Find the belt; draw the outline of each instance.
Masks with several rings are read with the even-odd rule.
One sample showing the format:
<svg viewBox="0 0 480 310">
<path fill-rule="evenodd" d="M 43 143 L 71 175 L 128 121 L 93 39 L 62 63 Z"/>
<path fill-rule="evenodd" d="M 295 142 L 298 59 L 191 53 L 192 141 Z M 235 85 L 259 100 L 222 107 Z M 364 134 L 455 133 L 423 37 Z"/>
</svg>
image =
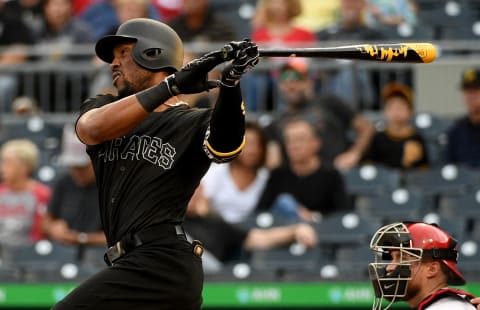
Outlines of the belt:
<svg viewBox="0 0 480 310">
<path fill-rule="evenodd" d="M 121 238 L 121 240 L 117 242 L 112 246 L 108 248 L 104 256 L 104 261 L 108 266 L 112 266 L 114 262 L 127 253 L 140 246 L 164 238 L 175 236 L 180 239 L 187 240 L 185 232 L 182 225 L 174 224 L 158 224 L 135 233 L 129 233 L 125 236 Z"/>
</svg>

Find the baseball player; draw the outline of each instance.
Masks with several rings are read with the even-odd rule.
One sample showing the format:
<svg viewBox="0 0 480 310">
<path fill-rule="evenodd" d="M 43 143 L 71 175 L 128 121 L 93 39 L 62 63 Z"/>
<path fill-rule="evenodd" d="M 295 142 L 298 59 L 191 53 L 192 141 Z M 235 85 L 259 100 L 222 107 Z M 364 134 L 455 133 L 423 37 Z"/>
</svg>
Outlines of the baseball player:
<svg viewBox="0 0 480 310">
<path fill-rule="evenodd" d="M 472 304 L 476 305 L 477 309 L 478 310 L 480 310 L 480 297 L 477 297 L 471 300 Z"/>
<path fill-rule="evenodd" d="M 101 218 L 109 247 L 104 258 L 110 266 L 83 283 L 52 309 L 200 309 L 202 302 L 203 273 L 201 262 L 202 247 L 200 242 L 188 243 L 182 225 L 189 199 L 212 161 L 220 162 L 227 161 L 239 154 L 244 144 L 244 110 L 239 84 L 240 76 L 258 63 L 258 52 L 256 44 L 248 40 L 228 43 L 221 51 L 208 53 L 181 68 L 183 59 L 183 44 L 175 31 L 163 23 L 148 19 L 133 19 L 121 24 L 115 35 L 106 36 L 97 42 L 95 49 L 99 58 L 110 64 L 114 86 L 118 91 L 118 96 L 102 95 L 86 100 L 81 107 L 75 129 L 81 141 L 87 144 L 87 151 L 93 163 L 99 192 Z M 213 87 L 220 87 L 218 101 L 213 109 L 195 109 L 180 101 L 175 95 L 201 92 Z M 207 81 L 207 72 L 229 59 L 233 60 L 225 66 L 220 81 Z"/>
<path fill-rule="evenodd" d="M 394 223 L 381 228 L 374 234 L 369 247 L 377 254 L 375 262 L 369 265 L 369 272 L 376 297 L 372 309 L 376 310 L 387 309 L 395 302 L 401 300 L 406 301 L 412 309 L 425 310 L 477 309 L 470 301 L 474 296 L 469 293 L 459 289 L 450 288 L 449 285 L 464 285 L 466 281 L 456 266 L 458 256 L 456 240 L 436 225 L 418 222 Z M 385 306 L 383 300 L 389 301 Z"/>
</svg>

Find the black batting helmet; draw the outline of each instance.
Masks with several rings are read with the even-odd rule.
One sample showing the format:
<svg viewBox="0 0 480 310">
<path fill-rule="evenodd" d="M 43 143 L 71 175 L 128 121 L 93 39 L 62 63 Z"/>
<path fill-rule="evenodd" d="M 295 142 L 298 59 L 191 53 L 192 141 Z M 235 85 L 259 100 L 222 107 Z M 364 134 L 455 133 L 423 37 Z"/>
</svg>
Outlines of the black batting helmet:
<svg viewBox="0 0 480 310">
<path fill-rule="evenodd" d="M 136 43 L 132 50 L 133 58 L 137 64 L 146 69 L 155 71 L 164 70 L 171 72 L 177 71 L 182 67 L 183 61 L 183 44 L 179 36 L 172 28 L 165 24 L 155 20 L 144 18 L 136 18 L 127 21 L 120 25 L 115 35 L 108 35 L 100 39 L 95 46 L 95 51 L 99 58 L 108 63 L 112 62 L 114 58 L 113 54 L 113 50 L 115 46 L 121 43 L 132 42 Z"/>
</svg>

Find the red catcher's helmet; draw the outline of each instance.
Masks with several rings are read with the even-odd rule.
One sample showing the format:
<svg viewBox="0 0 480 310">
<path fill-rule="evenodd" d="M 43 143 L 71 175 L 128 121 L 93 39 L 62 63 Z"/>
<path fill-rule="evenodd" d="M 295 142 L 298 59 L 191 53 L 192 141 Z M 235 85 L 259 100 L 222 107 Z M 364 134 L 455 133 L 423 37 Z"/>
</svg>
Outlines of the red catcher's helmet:
<svg viewBox="0 0 480 310">
<path fill-rule="evenodd" d="M 445 231 L 435 225 L 424 223 L 407 223 L 407 229 L 410 234 L 413 248 L 419 248 L 423 249 L 423 257 L 428 256 L 436 259 L 440 259 L 452 272 L 451 276 L 448 279 L 448 285 L 464 285 L 466 282 L 463 276 L 456 266 L 458 258 L 458 252 L 457 241 Z"/>
</svg>

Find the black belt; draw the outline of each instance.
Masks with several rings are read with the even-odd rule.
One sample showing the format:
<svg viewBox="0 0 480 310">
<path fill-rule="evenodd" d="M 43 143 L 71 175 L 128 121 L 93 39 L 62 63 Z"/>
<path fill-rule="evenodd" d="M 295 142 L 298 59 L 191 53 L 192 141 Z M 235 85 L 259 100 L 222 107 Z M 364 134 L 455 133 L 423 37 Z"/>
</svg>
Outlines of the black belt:
<svg viewBox="0 0 480 310">
<path fill-rule="evenodd" d="M 185 232 L 181 225 L 171 224 L 158 224 L 156 225 L 135 233 L 128 233 L 126 236 L 122 237 L 120 241 L 116 242 L 113 246 L 109 247 L 104 256 L 104 260 L 109 267 L 118 259 L 135 248 L 148 243 L 165 238 L 175 236 L 180 239 L 187 240 Z"/>
</svg>

